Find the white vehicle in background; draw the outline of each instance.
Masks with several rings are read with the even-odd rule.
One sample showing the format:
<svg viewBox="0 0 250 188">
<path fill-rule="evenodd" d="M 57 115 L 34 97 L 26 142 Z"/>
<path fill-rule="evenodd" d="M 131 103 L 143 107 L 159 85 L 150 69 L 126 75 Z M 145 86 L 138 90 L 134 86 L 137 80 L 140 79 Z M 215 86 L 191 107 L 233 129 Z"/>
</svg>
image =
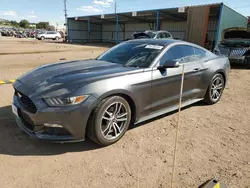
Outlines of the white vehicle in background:
<svg viewBox="0 0 250 188">
<path fill-rule="evenodd" d="M 125 40 L 125 41 L 129 40 L 138 39 L 150 39 L 148 38 L 157 39 L 173 39 L 173 37 L 171 33 L 167 31 L 163 30 L 157 31 L 149 30 L 147 30 L 143 32 L 137 32 L 133 33 L 131 37 Z"/>
<path fill-rule="evenodd" d="M 133 35 L 134 39 L 146 38 L 161 39 L 171 39 L 173 38 L 170 32 L 161 30 L 162 31 L 157 31 L 147 30 L 144 32 L 134 33 Z"/>
<path fill-rule="evenodd" d="M 39 40 L 43 40 L 48 39 L 58 40 L 61 39 L 61 34 L 59 32 L 53 31 L 46 31 L 46 32 L 38 34 L 37 33 L 37 37 L 35 37 Z"/>
</svg>

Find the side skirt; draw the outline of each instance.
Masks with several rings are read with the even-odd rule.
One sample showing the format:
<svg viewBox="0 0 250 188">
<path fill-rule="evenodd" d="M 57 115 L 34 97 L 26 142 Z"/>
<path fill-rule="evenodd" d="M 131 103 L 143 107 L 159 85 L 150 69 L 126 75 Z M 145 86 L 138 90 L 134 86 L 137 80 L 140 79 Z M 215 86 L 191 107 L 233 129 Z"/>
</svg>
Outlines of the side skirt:
<svg viewBox="0 0 250 188">
<path fill-rule="evenodd" d="M 140 118 L 135 124 L 141 123 L 142 122 L 156 117 L 176 110 L 179 108 L 179 105 L 174 105 L 174 106 L 158 111 L 150 114 L 150 115 Z M 187 101 L 182 103 L 182 107 L 181 108 L 188 106 L 195 103 L 203 100 L 203 98 L 199 98 L 201 99 L 197 99 L 189 100 Z"/>
</svg>

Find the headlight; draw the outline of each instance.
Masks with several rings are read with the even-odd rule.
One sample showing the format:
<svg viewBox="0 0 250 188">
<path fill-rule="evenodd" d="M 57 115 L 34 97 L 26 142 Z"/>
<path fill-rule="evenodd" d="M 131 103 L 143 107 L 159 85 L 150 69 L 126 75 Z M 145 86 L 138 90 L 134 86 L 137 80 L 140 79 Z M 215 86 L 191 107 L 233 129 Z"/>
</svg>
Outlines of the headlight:
<svg viewBox="0 0 250 188">
<path fill-rule="evenodd" d="M 46 98 L 44 99 L 49 106 L 54 107 L 64 106 L 75 105 L 80 103 L 86 100 L 87 99 L 89 95 L 83 95 L 81 96 L 72 97 L 64 98 Z"/>
</svg>

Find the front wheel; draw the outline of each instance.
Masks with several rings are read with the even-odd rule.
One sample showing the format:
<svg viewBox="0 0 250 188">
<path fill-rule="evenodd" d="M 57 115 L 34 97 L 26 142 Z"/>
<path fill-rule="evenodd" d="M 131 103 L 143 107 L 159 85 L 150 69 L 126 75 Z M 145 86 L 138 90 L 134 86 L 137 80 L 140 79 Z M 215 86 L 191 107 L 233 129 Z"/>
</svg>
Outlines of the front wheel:
<svg viewBox="0 0 250 188">
<path fill-rule="evenodd" d="M 123 98 L 119 96 L 113 96 L 103 100 L 94 111 L 90 118 L 91 118 L 89 122 L 88 121 L 87 133 L 89 138 L 93 141 L 100 145 L 101 145 L 105 146 L 110 145 L 118 141 L 124 135 L 128 128 L 130 124 L 131 120 L 131 111 L 129 103 Z"/>
<path fill-rule="evenodd" d="M 225 81 L 223 75 L 219 73 L 218 73 L 214 75 L 211 81 L 205 96 L 204 99 L 204 101 L 208 104 L 213 104 L 217 103 L 220 99 L 222 95 L 225 85 Z"/>
</svg>

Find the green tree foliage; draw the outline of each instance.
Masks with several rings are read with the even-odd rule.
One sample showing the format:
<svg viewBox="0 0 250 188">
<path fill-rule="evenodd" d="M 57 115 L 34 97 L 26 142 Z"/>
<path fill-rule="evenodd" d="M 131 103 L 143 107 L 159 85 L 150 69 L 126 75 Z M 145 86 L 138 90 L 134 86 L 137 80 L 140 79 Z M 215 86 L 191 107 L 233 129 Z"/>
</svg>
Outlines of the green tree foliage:
<svg viewBox="0 0 250 188">
<path fill-rule="evenodd" d="M 20 27 L 19 23 L 18 22 L 13 20 L 14 21 L 10 21 L 10 24 L 14 27 Z"/>
<path fill-rule="evenodd" d="M 48 30 L 49 31 L 55 31 L 55 26 L 51 25 L 49 25 Z"/>
<path fill-rule="evenodd" d="M 21 20 L 19 24 L 21 26 L 19 27 L 25 28 L 29 28 L 29 21 L 27 20 Z"/>
<path fill-rule="evenodd" d="M 49 22 L 40 22 L 36 24 L 36 28 L 39 29 L 44 29 L 48 30 L 49 28 Z"/>
</svg>

